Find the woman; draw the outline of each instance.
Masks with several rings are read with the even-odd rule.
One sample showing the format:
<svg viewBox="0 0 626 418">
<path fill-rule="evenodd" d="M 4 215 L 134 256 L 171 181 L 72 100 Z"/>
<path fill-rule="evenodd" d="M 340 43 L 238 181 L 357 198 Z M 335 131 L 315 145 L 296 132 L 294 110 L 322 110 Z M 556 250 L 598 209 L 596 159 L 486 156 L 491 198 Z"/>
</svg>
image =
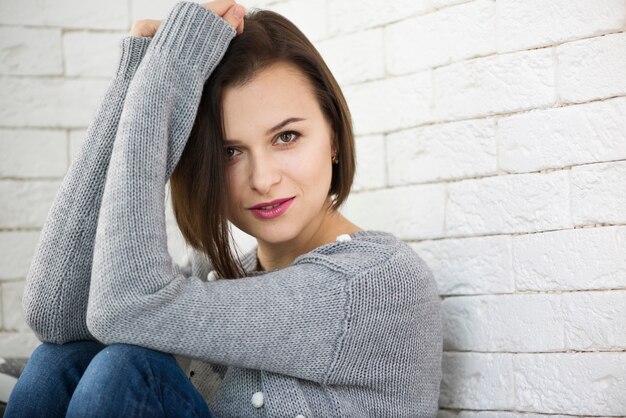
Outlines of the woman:
<svg viewBox="0 0 626 418">
<path fill-rule="evenodd" d="M 430 270 L 408 246 L 389 233 L 359 229 L 336 210 L 349 193 L 355 167 L 353 139 L 348 110 L 338 85 L 313 46 L 290 22 L 275 13 L 262 11 L 244 17 L 233 0 L 220 0 L 200 5 L 179 1 L 163 22 L 142 20 L 124 40 L 118 71 L 52 206 L 27 279 L 23 303 L 26 320 L 44 343 L 34 351 L 8 402 L 7 416 L 182 416 L 255 417 L 435 416 L 441 377 L 441 306 Z M 164 212 L 165 186 L 169 178 L 176 220 L 186 240 L 195 250 L 191 267 L 174 265 L 167 250 Z M 257 246 L 239 258 L 231 250 L 228 221 L 257 238 Z"/>
</svg>

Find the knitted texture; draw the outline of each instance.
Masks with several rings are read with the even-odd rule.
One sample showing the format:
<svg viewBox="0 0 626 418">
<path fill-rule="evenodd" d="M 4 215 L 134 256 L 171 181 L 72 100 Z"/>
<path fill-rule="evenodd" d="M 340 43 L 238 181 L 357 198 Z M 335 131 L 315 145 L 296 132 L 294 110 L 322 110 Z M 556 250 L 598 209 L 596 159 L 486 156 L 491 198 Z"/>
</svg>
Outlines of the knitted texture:
<svg viewBox="0 0 626 418">
<path fill-rule="evenodd" d="M 270 271 L 256 271 L 256 247 L 241 258 L 248 275 L 236 280 L 206 280 L 211 267 L 203 255 L 194 254 L 191 270 L 174 264 L 168 252 L 165 222 L 165 186 L 183 151 L 194 121 L 204 84 L 223 56 L 236 31 L 217 15 L 197 4 L 183 1 L 175 4 L 150 43 L 138 37 L 126 37 L 119 71 L 97 114 L 76 163 L 72 165 L 50 213 L 29 276 L 23 304 L 27 321 L 42 341 L 64 342 L 93 337 L 106 344 L 127 343 L 175 354 L 178 359 L 191 359 L 192 381 L 217 417 L 384 417 L 436 416 L 441 376 L 442 336 L 441 305 L 432 273 L 420 257 L 404 242 L 383 231 L 360 231 L 349 235 L 351 239 L 324 245 L 296 258 L 290 266 Z M 146 48 L 129 48 L 140 41 Z M 141 59 L 125 61 L 125 54 Z M 91 277 L 85 272 L 91 262 Z"/>
<path fill-rule="evenodd" d="M 120 41 L 120 60 L 114 77 L 106 91 L 94 119 L 88 128 L 85 138 L 56 195 L 41 232 L 38 244 L 27 276 L 22 302 L 25 320 L 41 341 L 62 344 L 70 341 L 94 339 L 87 327 L 85 319 L 90 281 L 94 242 L 107 170 L 128 86 L 152 38 L 128 36 Z"/>
</svg>

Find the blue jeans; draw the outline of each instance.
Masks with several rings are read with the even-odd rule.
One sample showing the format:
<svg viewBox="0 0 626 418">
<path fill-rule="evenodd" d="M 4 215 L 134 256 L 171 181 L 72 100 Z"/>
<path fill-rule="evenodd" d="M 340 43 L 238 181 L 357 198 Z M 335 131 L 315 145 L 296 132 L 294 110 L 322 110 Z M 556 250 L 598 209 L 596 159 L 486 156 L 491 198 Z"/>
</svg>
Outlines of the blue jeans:
<svg viewBox="0 0 626 418">
<path fill-rule="evenodd" d="M 10 395 L 4 417 L 123 417 L 203 417 L 214 418 L 202 397 L 181 368 L 172 354 L 166 353 L 128 344 L 112 344 L 107 346 L 96 341 L 79 341 L 60 345 L 45 342 L 34 350 Z"/>
</svg>

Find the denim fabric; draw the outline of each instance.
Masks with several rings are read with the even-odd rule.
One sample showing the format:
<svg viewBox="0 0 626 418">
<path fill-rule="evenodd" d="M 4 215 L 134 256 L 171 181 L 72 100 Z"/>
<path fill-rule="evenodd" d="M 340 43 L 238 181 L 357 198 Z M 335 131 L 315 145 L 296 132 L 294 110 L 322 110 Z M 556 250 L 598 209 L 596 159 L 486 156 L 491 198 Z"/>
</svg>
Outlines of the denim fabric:
<svg viewBox="0 0 626 418">
<path fill-rule="evenodd" d="M 25 417 L 166 417 L 213 417 L 204 400 L 180 367 L 173 355 L 129 344 L 113 344 L 108 346 L 94 341 L 79 341 L 59 345 L 45 342 L 35 349 L 11 393 L 4 418 Z"/>
</svg>

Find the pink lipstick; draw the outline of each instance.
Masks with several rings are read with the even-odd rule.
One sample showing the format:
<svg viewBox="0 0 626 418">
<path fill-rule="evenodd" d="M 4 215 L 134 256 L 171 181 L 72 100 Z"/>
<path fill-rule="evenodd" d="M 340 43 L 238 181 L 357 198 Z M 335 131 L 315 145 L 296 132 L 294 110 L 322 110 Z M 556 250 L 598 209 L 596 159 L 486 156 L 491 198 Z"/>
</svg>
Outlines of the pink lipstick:
<svg viewBox="0 0 626 418">
<path fill-rule="evenodd" d="M 256 216 L 262 219 L 271 219 L 281 215 L 287 210 L 295 198 L 295 197 L 285 199 L 279 199 L 269 202 L 259 204 L 252 207 L 250 209 Z"/>
</svg>

